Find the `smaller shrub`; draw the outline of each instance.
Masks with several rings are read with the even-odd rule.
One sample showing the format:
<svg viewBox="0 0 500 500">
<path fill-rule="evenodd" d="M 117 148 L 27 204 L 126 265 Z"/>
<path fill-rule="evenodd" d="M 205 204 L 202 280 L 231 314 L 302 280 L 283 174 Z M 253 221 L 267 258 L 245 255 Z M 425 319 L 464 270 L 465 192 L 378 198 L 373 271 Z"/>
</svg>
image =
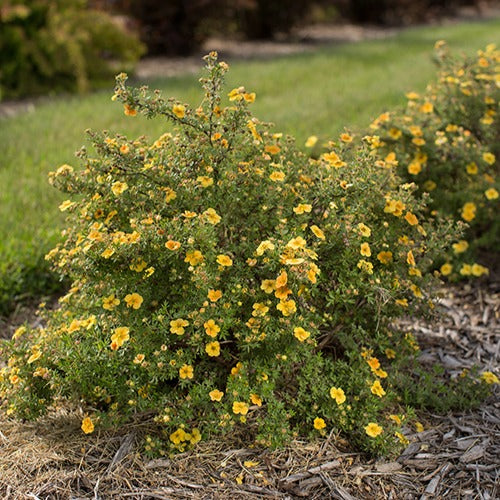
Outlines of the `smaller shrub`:
<svg viewBox="0 0 500 500">
<path fill-rule="evenodd" d="M 405 180 L 415 182 L 419 187 L 419 193 L 430 193 L 432 200 L 430 208 L 443 215 L 448 215 L 469 225 L 464 237 L 454 242 L 453 250 L 441 267 L 442 274 L 454 278 L 462 276 L 480 276 L 488 273 L 488 268 L 476 262 L 479 251 L 497 252 L 500 247 L 499 190 L 500 121 L 498 111 L 498 99 L 500 92 L 498 84 L 498 65 L 500 61 L 500 53 L 492 44 L 472 58 L 455 58 L 450 55 L 445 44 L 438 41 L 436 55 L 439 68 L 439 75 L 437 81 L 428 86 L 424 94 L 420 95 L 414 92 L 407 93 L 408 102 L 405 109 L 382 114 L 372 123 L 372 133 L 378 134 L 379 139 L 373 146 L 381 164 L 396 169 Z"/>
<path fill-rule="evenodd" d="M 107 80 L 119 70 L 132 70 L 134 64 L 143 51 L 142 46 L 136 37 L 120 28 L 107 14 L 86 8 L 86 2 L 81 0 L 31 0 L 27 1 L 13 0 L 3 4 L 0 13 L 0 92 L 3 97 L 17 97 L 61 91 L 84 92 L 90 88 Z"/>
<path fill-rule="evenodd" d="M 222 100 L 223 78 L 228 66 L 213 53 L 206 57 L 208 77 L 203 79 L 204 99 L 198 108 L 140 89 L 127 88 L 124 75 L 118 76 L 115 98 L 123 102 L 126 115 L 166 116 L 177 128 L 152 141 L 92 132 L 95 157 L 81 150 L 81 168 L 62 165 L 49 179 L 71 197 L 59 207 L 69 214 L 63 242 L 46 257 L 74 283 L 59 309 L 46 313 L 46 327 L 34 330 L 23 327 L 1 348 L 8 365 L 0 372 L 0 393 L 7 413 L 32 419 L 63 399 L 86 405 L 82 431 L 91 433 L 96 425 L 117 425 L 135 414 L 154 411 L 158 427 L 147 443 L 149 453 L 183 451 L 201 440 L 236 430 L 258 445 L 279 446 L 296 436 L 317 437 L 332 431 L 342 433 L 355 445 L 374 454 L 385 454 L 406 443 L 400 431 L 410 415 L 402 405 L 396 375 L 409 367 L 418 349 L 414 337 L 390 325 L 397 316 L 427 312 L 434 276 L 427 271 L 449 241 L 456 236 L 452 225 L 423 217 L 426 200 L 413 197 L 414 184 L 402 184 L 392 170 L 375 166 L 369 149 L 346 133 L 317 159 L 308 159 L 289 138 L 252 116 L 249 107 L 256 95 L 239 86 L 228 93 L 229 103 Z"/>
</svg>

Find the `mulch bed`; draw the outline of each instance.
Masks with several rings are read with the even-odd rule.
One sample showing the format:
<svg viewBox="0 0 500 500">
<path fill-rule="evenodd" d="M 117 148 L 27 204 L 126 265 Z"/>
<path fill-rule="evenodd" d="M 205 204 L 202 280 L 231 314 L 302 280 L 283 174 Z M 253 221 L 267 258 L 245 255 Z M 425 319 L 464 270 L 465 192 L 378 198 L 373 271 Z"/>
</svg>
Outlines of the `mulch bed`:
<svg viewBox="0 0 500 500">
<path fill-rule="evenodd" d="M 408 429 L 406 434 L 411 444 L 394 460 L 375 461 L 353 452 L 345 441 L 332 433 L 324 442 L 309 443 L 298 440 L 284 450 L 273 451 L 246 447 L 237 435 L 225 440 L 202 443 L 194 450 L 169 458 L 151 460 L 139 454 L 139 444 L 151 423 L 148 419 L 127 425 L 115 432 L 101 431 L 85 437 L 79 429 L 82 416 L 78 410 L 61 409 L 38 422 L 22 424 L 0 416 L 0 495 L 6 499 L 81 499 L 85 498 L 162 499 L 256 499 L 265 498 L 288 499 L 300 498 L 321 499 L 421 499 L 442 498 L 465 499 L 494 499 L 500 497 L 500 469 L 497 462 L 500 452 L 500 404 L 497 386 L 496 394 L 483 403 L 478 410 L 460 414 L 439 415 L 421 414 L 426 430 L 417 434 Z M 500 355 L 500 296 L 498 283 L 443 288 L 439 307 L 443 313 L 440 322 L 426 323 L 407 320 L 402 326 L 415 332 L 421 345 L 422 363 L 441 363 L 452 376 L 473 365 L 491 370 L 497 367 Z"/>
</svg>

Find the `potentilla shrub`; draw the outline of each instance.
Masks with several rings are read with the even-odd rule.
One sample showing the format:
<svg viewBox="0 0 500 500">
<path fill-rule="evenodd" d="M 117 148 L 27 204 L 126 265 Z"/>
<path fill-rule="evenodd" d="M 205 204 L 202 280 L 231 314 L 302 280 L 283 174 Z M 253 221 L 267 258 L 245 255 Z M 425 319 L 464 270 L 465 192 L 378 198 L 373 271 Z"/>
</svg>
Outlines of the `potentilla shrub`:
<svg viewBox="0 0 500 500">
<path fill-rule="evenodd" d="M 1 388 L 6 412 L 26 418 L 37 417 L 55 401 L 70 400 L 83 403 L 87 414 L 81 426 L 84 432 L 151 411 L 155 412 L 159 432 L 148 439 L 147 449 L 183 450 L 216 434 L 239 431 L 261 445 L 278 446 L 295 436 L 322 435 L 338 431 L 362 448 L 381 454 L 404 442 L 400 427 L 406 423 L 392 379 L 419 350 L 414 337 L 390 327 L 390 321 L 404 314 L 419 314 L 428 308 L 433 277 L 426 271 L 455 234 L 449 223 L 436 224 L 422 215 L 426 200 L 413 197 L 414 184 L 402 184 L 392 170 L 374 165 L 370 148 L 345 134 L 316 160 L 298 151 L 293 140 L 252 116 L 248 108 L 256 94 L 236 87 L 223 99 L 223 76 L 228 67 L 213 53 L 206 57 L 208 77 L 202 80 L 205 95 L 197 109 L 149 90 L 125 87 L 126 75 L 119 75 L 114 99 L 122 101 L 126 115 L 163 116 L 174 123 L 175 129 L 152 141 L 91 133 L 95 154 L 80 150 L 81 168 L 63 165 L 50 175 L 51 183 L 71 195 L 59 208 L 69 214 L 63 242 L 47 255 L 56 269 L 72 279 L 73 285 L 56 310 L 46 313 L 46 327 L 33 330 L 22 327 L 2 349 L 9 362 L 2 372 Z"/>
<path fill-rule="evenodd" d="M 408 101 L 405 109 L 382 114 L 372 124 L 373 133 L 379 135 L 379 140 L 372 144 L 381 163 L 396 169 L 403 179 L 419 184 L 419 193 L 430 193 L 432 200 L 430 208 L 441 214 L 449 215 L 469 225 L 464 237 L 454 242 L 452 251 L 441 267 L 442 274 L 454 278 L 464 276 L 480 276 L 488 273 L 487 267 L 478 263 L 478 251 L 498 252 L 500 247 L 499 192 L 500 121 L 498 112 L 500 51 L 492 44 L 472 58 L 455 58 L 450 55 L 444 42 L 437 42 L 436 47 L 436 57 L 439 67 L 439 73 L 437 81 L 428 86 L 422 95 L 412 92 L 407 94 Z"/>
</svg>

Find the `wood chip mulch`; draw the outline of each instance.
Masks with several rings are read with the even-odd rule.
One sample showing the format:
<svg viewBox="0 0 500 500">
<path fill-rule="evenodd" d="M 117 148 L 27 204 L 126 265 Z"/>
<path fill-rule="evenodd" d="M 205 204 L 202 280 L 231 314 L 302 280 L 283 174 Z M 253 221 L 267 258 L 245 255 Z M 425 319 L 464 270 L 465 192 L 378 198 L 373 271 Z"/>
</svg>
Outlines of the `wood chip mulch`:
<svg viewBox="0 0 500 500">
<path fill-rule="evenodd" d="M 302 498 L 319 499 L 428 499 L 439 498 L 491 500 L 500 498 L 500 403 L 498 385 L 494 394 L 478 410 L 460 414 L 438 415 L 422 414 L 426 430 L 419 433 L 406 432 L 410 443 L 400 456 L 390 461 L 369 460 L 361 454 L 351 452 L 347 442 L 332 434 L 326 441 L 315 443 L 297 441 L 284 450 L 273 451 L 244 447 L 237 435 L 228 440 L 203 443 L 194 450 L 171 458 L 149 459 L 139 454 L 139 443 L 150 423 L 146 421 L 133 423 L 114 433 L 103 431 L 85 437 L 79 430 L 82 415 L 75 410 L 62 409 L 38 423 L 21 424 L 0 416 L 0 498 L 10 499 L 261 499 L 265 498 L 288 499 Z M 424 363 L 442 363 L 452 375 L 476 364 L 483 370 L 495 371 L 498 366 L 500 347 L 500 287 L 491 283 L 479 286 L 446 287 L 439 306 L 445 314 L 439 323 L 414 322 L 407 320 L 404 326 L 417 334 L 421 347 L 421 358 Z"/>
</svg>

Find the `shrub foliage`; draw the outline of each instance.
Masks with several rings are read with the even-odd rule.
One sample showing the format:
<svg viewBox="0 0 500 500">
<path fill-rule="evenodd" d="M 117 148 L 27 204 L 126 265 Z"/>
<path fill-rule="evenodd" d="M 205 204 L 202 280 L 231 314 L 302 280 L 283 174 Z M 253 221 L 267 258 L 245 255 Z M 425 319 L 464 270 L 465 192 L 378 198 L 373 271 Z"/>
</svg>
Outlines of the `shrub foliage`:
<svg viewBox="0 0 500 500">
<path fill-rule="evenodd" d="M 398 172 L 405 180 L 415 182 L 419 188 L 419 193 L 430 193 L 432 200 L 430 208 L 461 221 L 469 226 L 464 238 L 454 242 L 450 255 L 441 268 L 442 274 L 452 276 L 480 276 L 488 273 L 488 269 L 475 261 L 479 250 L 486 250 L 497 253 L 500 246 L 499 191 L 500 122 L 498 108 L 500 90 L 498 68 L 500 53 L 492 44 L 472 58 L 458 58 L 451 56 L 444 42 L 437 42 L 436 47 L 436 57 L 439 67 L 439 77 L 422 95 L 412 92 L 407 94 L 408 101 L 405 109 L 383 114 L 376 119 L 371 128 L 381 137 L 377 145 L 381 163 L 397 165 Z"/>
<path fill-rule="evenodd" d="M 120 70 L 131 70 L 143 49 L 137 38 L 123 30 L 106 13 L 87 9 L 85 0 L 31 0 L 25 1 L 10 0 L 2 3 L 0 14 L 0 92 L 3 97 L 16 97 L 63 90 L 83 92 L 89 89 L 92 85 L 107 79 Z"/>
<path fill-rule="evenodd" d="M 364 449 L 382 454 L 405 442 L 400 430 L 408 414 L 401 405 L 395 377 L 419 349 L 411 335 L 391 327 L 390 321 L 408 312 L 423 313 L 429 305 L 429 290 L 434 278 L 427 270 L 455 233 L 451 225 L 424 218 L 425 198 L 413 197 L 414 184 L 401 184 L 393 170 L 374 165 L 371 149 L 345 133 L 316 159 L 310 159 L 296 147 L 293 141 L 251 115 L 249 108 L 256 95 L 242 87 L 229 91 L 229 104 L 222 100 L 223 77 L 228 67 L 212 53 L 206 57 L 208 76 L 202 80 L 205 98 L 197 109 L 145 89 L 127 88 L 125 75 L 119 75 L 114 98 L 122 102 L 126 115 L 165 116 L 176 128 L 153 141 L 91 133 L 96 155 L 80 150 L 81 168 L 64 165 L 51 175 L 51 182 L 71 196 L 59 207 L 69 214 L 63 242 L 48 255 L 55 268 L 72 279 L 73 285 L 57 310 L 46 313 L 46 327 L 34 330 L 22 327 L 3 350 L 9 361 L 0 378 L 6 412 L 27 418 L 34 418 L 61 398 L 83 403 L 87 412 L 81 428 L 90 433 L 96 425 L 120 422 L 134 414 L 155 411 L 159 433 L 148 440 L 147 449 L 184 450 L 203 438 L 238 429 L 258 444 L 278 446 L 293 437 L 341 432 Z"/>
</svg>

